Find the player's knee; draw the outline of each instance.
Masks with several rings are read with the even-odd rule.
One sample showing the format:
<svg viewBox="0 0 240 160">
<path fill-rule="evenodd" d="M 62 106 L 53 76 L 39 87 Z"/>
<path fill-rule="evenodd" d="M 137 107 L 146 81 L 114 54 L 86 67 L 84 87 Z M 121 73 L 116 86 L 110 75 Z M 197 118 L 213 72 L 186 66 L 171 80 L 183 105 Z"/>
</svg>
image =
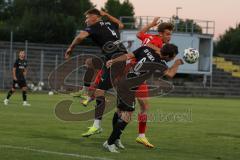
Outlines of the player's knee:
<svg viewBox="0 0 240 160">
<path fill-rule="evenodd" d="M 97 89 L 95 92 L 95 96 L 98 97 L 104 96 L 105 92 L 104 90 Z"/>
<path fill-rule="evenodd" d="M 22 90 L 23 91 L 27 92 L 25 91 L 27 91 L 27 87 L 23 87 Z"/>
<path fill-rule="evenodd" d="M 128 111 L 121 111 L 118 113 L 120 116 L 120 117 L 124 122 L 129 123 L 131 121 L 132 117 L 132 112 Z"/>
</svg>

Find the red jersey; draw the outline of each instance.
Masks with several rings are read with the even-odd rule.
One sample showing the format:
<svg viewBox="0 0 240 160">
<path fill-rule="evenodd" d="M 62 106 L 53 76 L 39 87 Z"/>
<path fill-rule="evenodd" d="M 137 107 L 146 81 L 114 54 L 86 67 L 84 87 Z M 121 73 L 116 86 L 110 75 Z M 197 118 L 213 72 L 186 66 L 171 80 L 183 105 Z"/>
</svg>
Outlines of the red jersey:
<svg viewBox="0 0 240 160">
<path fill-rule="evenodd" d="M 150 43 L 154 45 L 159 48 L 162 48 L 163 42 L 161 38 L 157 35 L 147 34 L 143 32 L 140 32 L 140 35 L 137 37 L 142 41 L 142 45 L 144 46 L 149 43 Z"/>
</svg>

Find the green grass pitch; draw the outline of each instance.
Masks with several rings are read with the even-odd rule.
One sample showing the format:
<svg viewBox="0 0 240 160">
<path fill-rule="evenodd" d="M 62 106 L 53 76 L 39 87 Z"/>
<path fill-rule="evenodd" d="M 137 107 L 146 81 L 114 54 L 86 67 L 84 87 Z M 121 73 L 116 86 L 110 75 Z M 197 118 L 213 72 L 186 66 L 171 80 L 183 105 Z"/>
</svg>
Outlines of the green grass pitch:
<svg viewBox="0 0 240 160">
<path fill-rule="evenodd" d="M 148 127 L 147 135 L 150 141 L 155 145 L 155 149 L 149 149 L 135 142 L 137 131 L 136 113 L 133 120 L 123 133 L 122 140 L 127 149 L 118 154 L 108 153 L 103 149 L 102 144 L 108 137 L 111 131 L 111 120 L 113 111 L 106 115 L 104 118 L 102 126 L 104 130 L 102 134 L 94 135 L 89 138 L 82 138 L 81 135 L 92 123 L 92 121 L 82 122 L 67 122 L 59 120 L 54 113 L 55 104 L 64 99 L 73 99 L 69 96 L 65 95 L 59 95 L 49 96 L 46 94 L 29 94 L 29 102 L 33 105 L 30 107 L 22 107 L 21 95 L 19 93 L 13 96 L 8 107 L 4 107 L 2 102 L 0 105 L 0 160 L 52 160 L 112 160 L 172 160 L 235 160 L 240 158 L 240 99 L 234 99 L 186 98 L 170 98 L 166 97 L 154 98 L 150 99 L 151 108 L 149 112 L 150 120 Z M 79 100 L 75 98 L 71 110 L 76 112 L 93 109 L 93 105 L 87 108 L 83 108 L 78 101 Z M 2 101 L 6 95 L 2 93 L 0 94 Z"/>
</svg>

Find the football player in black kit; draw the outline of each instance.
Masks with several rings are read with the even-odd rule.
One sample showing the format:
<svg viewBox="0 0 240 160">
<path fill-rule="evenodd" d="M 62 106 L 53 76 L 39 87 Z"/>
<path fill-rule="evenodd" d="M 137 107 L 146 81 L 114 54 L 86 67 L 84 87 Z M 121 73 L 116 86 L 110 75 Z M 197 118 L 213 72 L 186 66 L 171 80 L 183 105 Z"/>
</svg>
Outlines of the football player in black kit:
<svg viewBox="0 0 240 160">
<path fill-rule="evenodd" d="M 18 58 L 15 63 L 12 71 L 13 81 L 12 87 L 10 91 L 9 91 L 5 100 L 4 99 L 4 104 L 7 105 L 8 105 L 9 101 L 10 98 L 15 91 L 17 85 L 21 88 L 22 92 L 23 104 L 23 106 L 30 106 L 30 105 L 27 101 L 27 90 L 26 79 L 25 79 L 27 72 L 27 61 L 25 59 L 25 53 L 22 49 L 19 53 Z"/>
<path fill-rule="evenodd" d="M 169 68 L 165 63 L 174 59 L 178 53 L 178 48 L 173 44 L 165 44 L 160 51 L 160 55 L 156 53 L 156 51 L 146 46 L 143 46 L 139 48 L 132 53 L 126 54 L 114 59 L 109 60 L 107 63 L 107 67 L 109 67 L 116 63 L 121 61 L 125 61 L 132 58 L 136 58 L 137 63 L 133 67 L 132 71 L 127 73 L 126 76 L 122 76 L 122 79 L 117 83 L 115 87 L 117 92 L 117 96 L 118 100 L 117 109 L 113 117 L 113 131 L 108 139 L 103 145 L 108 151 L 118 153 L 117 147 L 114 142 L 119 139 L 123 131 L 131 119 L 132 113 L 135 109 L 135 92 L 134 88 L 136 88 L 145 81 L 150 78 L 155 71 L 160 71 L 164 77 L 165 76 L 172 78 L 174 77 L 180 65 L 184 62 L 180 59 L 175 60 L 174 64 Z"/>
<path fill-rule="evenodd" d="M 112 58 L 112 56 L 126 53 L 126 48 L 120 43 L 120 38 L 119 29 L 121 29 L 125 26 L 119 20 L 114 17 L 103 11 L 100 11 L 96 9 L 92 9 L 85 12 L 86 19 L 85 23 L 87 24 L 87 28 L 85 30 L 81 31 L 79 35 L 74 39 L 72 43 L 67 50 L 65 54 L 65 58 L 68 59 L 76 45 L 80 44 L 84 39 L 88 37 L 92 39 L 96 44 L 96 45 L 100 47 L 102 51 L 102 56 L 99 58 L 95 58 L 87 59 L 86 62 L 87 70 L 84 77 L 84 86 L 88 87 L 94 78 L 93 74 L 94 75 L 96 71 L 101 69 L 103 72 L 100 83 L 99 83 L 95 92 L 96 100 L 95 114 L 95 118 L 93 126 L 88 128 L 90 129 L 86 133 L 82 134 L 83 137 L 87 137 L 97 133 L 101 133 L 102 130 L 100 125 L 102 117 L 105 107 L 105 92 L 112 87 L 110 76 L 110 70 L 106 66 L 106 62 Z M 107 21 L 101 20 L 104 15 L 108 19 Z M 110 49 L 114 44 L 119 47 L 113 47 L 113 50 Z M 121 144 L 118 140 L 116 143 Z M 124 67 L 121 68 L 124 69 Z"/>
</svg>

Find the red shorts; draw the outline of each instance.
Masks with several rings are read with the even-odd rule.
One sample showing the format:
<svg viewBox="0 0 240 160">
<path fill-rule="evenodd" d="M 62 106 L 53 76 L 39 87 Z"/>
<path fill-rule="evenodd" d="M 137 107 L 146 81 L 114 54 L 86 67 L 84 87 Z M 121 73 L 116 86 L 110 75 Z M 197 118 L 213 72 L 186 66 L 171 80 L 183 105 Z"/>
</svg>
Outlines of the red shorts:
<svg viewBox="0 0 240 160">
<path fill-rule="evenodd" d="M 96 77 L 94 81 L 94 84 L 89 87 L 89 90 L 95 90 L 96 86 L 100 83 L 103 72 L 103 70 L 99 70 L 97 73 Z"/>
<path fill-rule="evenodd" d="M 144 83 L 140 85 L 137 90 L 135 94 L 136 98 L 148 98 L 149 96 L 148 85 L 145 83 Z"/>
</svg>

